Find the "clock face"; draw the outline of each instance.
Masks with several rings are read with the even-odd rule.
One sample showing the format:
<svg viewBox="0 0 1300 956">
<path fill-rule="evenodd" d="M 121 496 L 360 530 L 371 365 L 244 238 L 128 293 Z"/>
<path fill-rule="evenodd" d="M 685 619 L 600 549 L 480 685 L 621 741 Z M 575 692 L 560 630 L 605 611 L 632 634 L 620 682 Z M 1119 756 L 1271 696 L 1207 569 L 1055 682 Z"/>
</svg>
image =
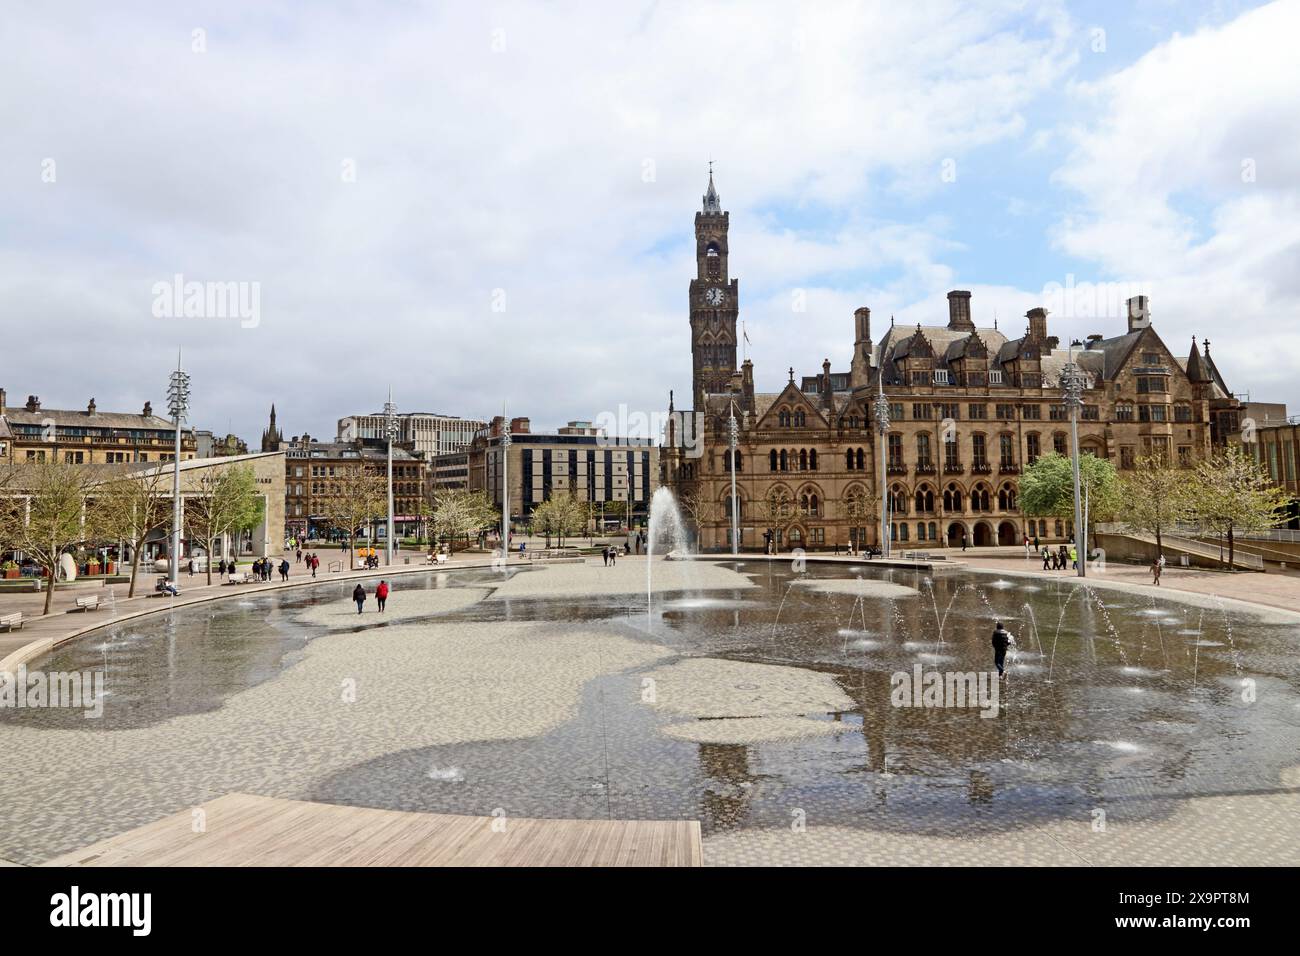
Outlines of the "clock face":
<svg viewBox="0 0 1300 956">
<path fill-rule="evenodd" d="M 722 289 L 718 287 L 712 287 L 705 294 L 705 298 L 707 303 L 714 306 L 720 305 L 723 301 L 724 297 L 724 293 Z"/>
</svg>

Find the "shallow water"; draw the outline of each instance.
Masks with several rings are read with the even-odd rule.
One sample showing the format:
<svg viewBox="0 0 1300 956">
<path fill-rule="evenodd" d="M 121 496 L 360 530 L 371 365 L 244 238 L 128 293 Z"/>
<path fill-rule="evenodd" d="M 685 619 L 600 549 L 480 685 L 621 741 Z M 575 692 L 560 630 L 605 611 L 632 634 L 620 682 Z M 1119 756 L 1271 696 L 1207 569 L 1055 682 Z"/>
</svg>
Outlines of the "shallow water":
<svg viewBox="0 0 1300 956">
<path fill-rule="evenodd" d="M 581 622 L 682 654 L 811 669 L 831 675 L 854 705 L 841 713 L 807 715 L 836 725 L 838 733 L 755 744 L 699 744 L 668 738 L 660 728 L 687 720 L 643 705 L 640 671 L 606 675 L 585 685 L 576 717 L 537 739 L 456 744 L 391 753 L 321 778 L 301 797 L 349 804 L 479 814 L 506 807 L 513 816 L 693 818 L 707 829 L 787 825 L 796 807 L 813 823 L 941 833 L 1087 815 L 1087 808 L 1123 804 L 1129 819 L 1165 815 L 1189 796 L 1282 789 L 1279 772 L 1300 762 L 1300 667 L 1295 626 L 1263 623 L 1247 614 L 1050 580 L 1028 587 L 974 574 L 862 568 L 857 574 L 915 589 L 914 596 L 892 599 L 791 587 L 797 577 L 831 579 L 856 572 L 842 566 L 813 565 L 801 576 L 782 565 L 738 563 L 758 588 L 656 595 L 647 627 L 645 597 L 513 598 L 428 617 L 430 629 L 467 621 L 537 621 L 539 641 Z M 44 671 L 103 669 L 109 693 L 102 720 L 89 721 L 73 710 L 0 710 L 0 722 L 104 734 L 217 708 L 231 695 L 276 676 L 330 629 L 294 620 L 309 605 L 347 600 L 350 581 L 195 607 L 108 628 L 36 664 Z M 966 672 L 991 671 L 990 631 L 997 618 L 1016 635 L 996 717 L 985 718 L 977 707 L 901 708 L 891 705 L 891 674 L 915 669 Z M 403 579 L 402 588 L 491 586 L 500 579 L 489 572 L 432 572 Z M 1254 680 L 1254 701 L 1243 700 L 1243 680 Z"/>
</svg>

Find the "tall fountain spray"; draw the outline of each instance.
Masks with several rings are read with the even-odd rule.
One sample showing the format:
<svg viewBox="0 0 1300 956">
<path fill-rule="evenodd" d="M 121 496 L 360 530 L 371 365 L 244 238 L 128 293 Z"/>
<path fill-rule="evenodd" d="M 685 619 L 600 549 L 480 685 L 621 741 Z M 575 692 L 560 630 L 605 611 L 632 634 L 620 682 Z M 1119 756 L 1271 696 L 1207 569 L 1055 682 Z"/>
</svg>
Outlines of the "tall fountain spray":
<svg viewBox="0 0 1300 956">
<path fill-rule="evenodd" d="M 660 487 L 655 492 L 650 502 L 646 544 L 647 616 L 647 632 L 652 631 L 652 584 L 653 560 L 657 544 L 663 545 L 664 555 L 674 553 L 683 554 L 688 551 L 689 544 L 684 523 L 675 497 L 667 487 Z"/>
</svg>

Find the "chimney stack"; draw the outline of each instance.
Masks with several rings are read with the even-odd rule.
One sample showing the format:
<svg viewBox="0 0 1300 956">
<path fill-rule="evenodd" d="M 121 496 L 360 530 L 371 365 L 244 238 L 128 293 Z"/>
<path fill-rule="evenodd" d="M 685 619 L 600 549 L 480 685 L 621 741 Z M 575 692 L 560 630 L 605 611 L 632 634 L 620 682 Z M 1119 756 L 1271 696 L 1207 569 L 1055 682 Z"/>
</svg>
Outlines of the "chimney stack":
<svg viewBox="0 0 1300 956">
<path fill-rule="evenodd" d="M 34 395 L 29 395 L 24 409 L 29 412 L 35 412 L 40 411 L 40 402 L 38 397 Z"/>
<path fill-rule="evenodd" d="M 855 335 L 853 356 L 850 367 L 850 386 L 856 388 L 868 384 L 870 376 L 872 350 L 870 324 L 870 308 L 861 307 L 855 310 Z"/>
<path fill-rule="evenodd" d="M 745 359 L 742 363 L 742 383 L 743 407 L 748 411 L 752 413 L 754 410 L 754 391 L 753 364 L 751 360 Z"/>
<path fill-rule="evenodd" d="M 823 371 L 821 379 L 822 389 L 822 399 L 824 406 L 828 411 L 833 409 L 833 390 L 831 380 L 831 364 L 829 359 L 824 359 L 822 367 Z"/>
<path fill-rule="evenodd" d="M 1042 341 L 1047 339 L 1047 310 L 1042 307 L 1036 307 L 1029 310 L 1026 314 L 1029 330 L 1029 338 Z"/>
<path fill-rule="evenodd" d="M 150 417 L 153 415 L 153 411 L 151 402 L 147 401 L 145 402 L 142 412 L 143 417 Z"/>
<path fill-rule="evenodd" d="M 94 398 L 92 397 L 89 401 L 87 408 L 87 415 L 94 415 L 96 412 L 96 403 Z"/>
<path fill-rule="evenodd" d="M 1151 320 L 1148 297 L 1144 295 L 1138 295 L 1127 299 L 1128 332 L 1132 332 L 1151 326 Z"/>
<path fill-rule="evenodd" d="M 955 330 L 974 331 L 975 327 L 971 318 L 970 306 L 971 292 L 963 290 L 952 290 L 947 295 L 949 306 L 949 317 L 948 328 Z"/>
<path fill-rule="evenodd" d="M 7 394 L 5 388 L 0 388 L 0 415 L 4 415 L 7 410 L 6 404 L 7 398 Z"/>
</svg>

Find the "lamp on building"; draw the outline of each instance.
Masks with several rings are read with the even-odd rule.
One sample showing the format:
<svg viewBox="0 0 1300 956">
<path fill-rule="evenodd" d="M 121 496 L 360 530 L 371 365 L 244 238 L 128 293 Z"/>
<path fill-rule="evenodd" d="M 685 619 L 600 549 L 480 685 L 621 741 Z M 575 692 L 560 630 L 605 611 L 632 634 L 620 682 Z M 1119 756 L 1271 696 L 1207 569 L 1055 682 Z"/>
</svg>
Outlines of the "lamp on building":
<svg viewBox="0 0 1300 956">
<path fill-rule="evenodd" d="M 168 391 L 168 407 L 175 426 L 174 438 L 173 483 L 173 521 L 169 568 L 169 580 L 174 584 L 179 579 L 179 557 L 181 537 L 182 505 L 180 490 L 180 472 L 182 437 L 182 424 L 187 415 L 191 394 L 189 373 L 183 372 L 179 349 L 177 369 L 171 373 Z"/>
</svg>

